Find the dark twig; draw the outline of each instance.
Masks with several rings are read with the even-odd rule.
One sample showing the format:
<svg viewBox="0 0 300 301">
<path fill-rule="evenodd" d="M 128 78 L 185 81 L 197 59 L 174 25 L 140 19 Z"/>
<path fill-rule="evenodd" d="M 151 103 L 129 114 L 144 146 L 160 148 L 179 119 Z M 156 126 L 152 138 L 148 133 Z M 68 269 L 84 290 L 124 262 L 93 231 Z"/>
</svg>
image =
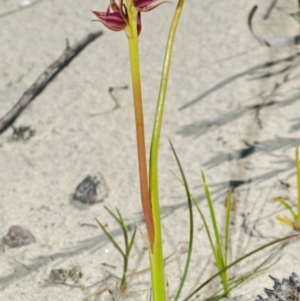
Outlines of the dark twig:
<svg viewBox="0 0 300 301">
<path fill-rule="evenodd" d="M 272 1 L 269 6 L 264 16 L 263 17 L 264 20 L 266 20 L 270 15 L 278 0 L 272 0 Z"/>
<path fill-rule="evenodd" d="M 102 30 L 97 32 L 91 33 L 72 46 L 69 46 L 68 42 L 65 50 L 61 56 L 55 61 L 39 76 L 35 82 L 29 89 L 25 91 L 23 95 L 10 111 L 5 114 L 0 120 L 0 133 L 4 132 L 9 126 L 11 126 L 16 119 L 26 107 L 45 87 L 50 81 L 54 79 L 57 74 L 72 61 L 73 58 L 77 55 L 90 43 L 103 34 Z"/>
<path fill-rule="evenodd" d="M 112 93 L 116 90 L 124 89 L 128 89 L 128 88 L 127 84 L 126 86 L 118 87 L 109 87 L 108 91 L 112 98 L 115 103 L 115 109 L 120 108 L 120 104 L 118 100 L 114 94 Z"/>
</svg>

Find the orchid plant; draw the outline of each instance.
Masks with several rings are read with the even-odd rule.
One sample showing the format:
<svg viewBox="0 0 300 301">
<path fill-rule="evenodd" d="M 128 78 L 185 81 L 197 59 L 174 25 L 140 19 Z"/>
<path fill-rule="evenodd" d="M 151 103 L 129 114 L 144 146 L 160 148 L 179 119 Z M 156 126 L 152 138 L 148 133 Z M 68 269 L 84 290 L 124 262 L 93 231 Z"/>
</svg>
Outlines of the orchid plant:
<svg viewBox="0 0 300 301">
<path fill-rule="evenodd" d="M 153 301 L 166 301 L 166 296 L 164 274 L 164 264 L 161 233 L 161 225 L 158 186 L 158 170 L 157 166 L 160 135 L 162 123 L 164 106 L 166 95 L 172 50 L 176 31 L 185 0 L 179 0 L 175 12 L 170 31 L 166 50 L 156 113 L 152 135 L 149 168 L 149 185 L 148 182 L 148 171 L 146 157 L 143 110 L 141 83 L 140 75 L 138 37 L 142 29 L 141 14 L 152 10 L 167 1 L 158 2 L 155 0 L 121 0 L 118 4 L 114 0 L 110 0 L 110 4 L 105 12 L 93 11 L 98 21 L 113 31 L 125 31 L 128 40 L 134 103 L 136 130 L 137 147 L 140 183 L 140 189 L 142 208 L 147 230 L 152 286 Z"/>
<path fill-rule="evenodd" d="M 167 42 L 161 78 L 155 117 L 154 121 L 150 151 L 149 170 L 147 166 L 144 127 L 142 94 L 139 61 L 139 36 L 142 30 L 141 14 L 147 12 L 169 1 L 145 0 L 121 0 L 117 4 L 115 0 L 111 0 L 105 12 L 93 11 L 94 15 L 98 18 L 94 21 L 100 22 L 112 31 L 125 31 L 128 41 L 134 104 L 136 132 L 141 200 L 144 218 L 147 230 L 147 240 L 150 262 L 152 289 L 152 300 L 157 301 L 167 301 L 165 284 L 164 265 L 161 231 L 161 223 L 159 199 L 158 170 L 158 157 L 159 145 L 170 66 L 175 35 L 185 0 L 178 0 L 177 5 L 171 25 Z M 188 201 L 190 229 L 188 254 L 184 271 L 174 301 L 178 300 L 187 275 L 191 257 L 193 242 L 193 215 L 192 208 L 193 202 L 203 219 L 211 245 L 218 269 L 218 273 L 199 286 L 183 300 L 187 301 L 213 279 L 220 276 L 224 289 L 225 297 L 236 282 L 230 288 L 226 270 L 248 257 L 272 245 L 295 237 L 295 235 L 273 241 L 247 254 L 230 264 L 227 263 L 231 199 L 231 192 L 229 193 L 226 212 L 225 239 L 225 247 L 221 248 L 222 244 L 213 209 L 213 205 L 204 175 L 202 175 L 206 196 L 210 210 L 216 240 L 214 244 L 202 212 L 191 194 L 181 165 L 173 146 L 171 145 L 179 168 L 183 184 L 185 188 Z M 124 252 L 100 222 L 98 222 L 103 231 L 115 247 L 123 257 L 123 274 L 120 289 L 124 290 L 126 286 L 126 276 L 129 257 L 135 237 L 135 231 L 130 240 L 127 231 L 122 215 L 117 209 L 117 215 L 107 209 L 109 213 L 121 227 L 124 236 L 125 246 Z"/>
</svg>

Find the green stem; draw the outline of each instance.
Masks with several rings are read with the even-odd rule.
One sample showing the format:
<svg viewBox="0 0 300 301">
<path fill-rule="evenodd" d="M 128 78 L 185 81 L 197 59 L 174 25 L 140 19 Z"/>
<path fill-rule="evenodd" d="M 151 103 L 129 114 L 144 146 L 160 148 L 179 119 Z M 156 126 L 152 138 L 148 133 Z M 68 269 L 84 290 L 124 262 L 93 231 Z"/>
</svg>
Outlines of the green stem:
<svg viewBox="0 0 300 301">
<path fill-rule="evenodd" d="M 168 79 L 171 62 L 171 58 L 175 37 L 177 27 L 185 0 L 179 0 L 177 6 L 172 22 L 168 38 L 165 54 L 158 99 L 152 135 L 150 154 L 149 175 L 149 191 L 152 208 L 152 214 L 154 222 L 154 230 L 155 234 L 154 241 L 154 247 L 153 251 L 150 255 L 151 265 L 151 272 L 153 287 L 153 301 L 162 300 L 166 300 L 164 273 L 164 267 L 162 243 L 161 232 L 161 222 L 159 201 L 158 182 L 158 156 L 160 136 L 162 124 L 164 107 L 167 89 Z"/>
<path fill-rule="evenodd" d="M 140 188 L 142 207 L 148 234 L 149 242 L 151 249 L 153 249 L 154 235 L 154 226 L 151 207 L 149 196 L 148 183 L 147 163 L 146 158 L 145 139 L 144 130 L 143 109 L 142 102 L 141 81 L 140 76 L 138 43 L 137 26 L 136 14 L 132 13 L 134 14 L 129 14 L 129 18 L 130 24 L 126 30 L 129 46 L 129 50 L 131 69 L 135 114 L 136 130 L 137 147 L 138 155 L 139 173 L 140 179 Z"/>
</svg>

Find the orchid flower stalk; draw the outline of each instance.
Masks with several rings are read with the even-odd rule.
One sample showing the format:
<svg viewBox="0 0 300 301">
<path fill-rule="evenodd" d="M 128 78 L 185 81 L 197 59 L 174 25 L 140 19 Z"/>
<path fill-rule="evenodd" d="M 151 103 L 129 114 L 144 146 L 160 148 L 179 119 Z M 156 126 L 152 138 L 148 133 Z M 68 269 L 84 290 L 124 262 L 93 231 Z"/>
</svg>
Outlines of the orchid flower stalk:
<svg viewBox="0 0 300 301">
<path fill-rule="evenodd" d="M 153 301 L 166 301 L 165 283 L 164 276 L 164 264 L 161 234 L 161 224 L 158 187 L 158 153 L 164 106 L 166 95 L 167 85 L 175 34 L 183 6 L 185 0 L 179 0 L 172 23 L 167 44 L 159 94 L 153 130 L 150 155 L 149 174 L 150 179 L 148 187 L 148 174 L 146 156 L 143 111 L 142 94 L 140 74 L 139 59 L 138 37 L 142 30 L 141 19 L 141 13 L 150 11 L 166 1 L 158 2 L 155 0 L 120 0 L 118 5 L 114 0 L 110 0 L 110 4 L 105 12 L 92 11 L 96 16 L 100 22 L 113 31 L 125 31 L 128 39 L 130 61 L 135 115 L 137 145 L 139 169 L 141 201 L 148 235 L 148 247 L 149 253 L 152 285 Z"/>
<path fill-rule="evenodd" d="M 128 40 L 131 69 L 134 104 L 135 113 L 137 145 L 140 181 L 140 190 L 142 206 L 150 244 L 151 248 L 153 247 L 154 235 L 154 229 L 152 213 L 149 199 L 147 166 L 145 145 L 144 128 L 143 111 L 141 85 L 139 65 L 138 36 L 141 30 L 140 13 L 137 8 L 133 5 L 132 0 L 126 0 L 126 4 L 121 0 L 119 6 L 114 0 L 110 0 L 110 4 L 105 12 L 100 12 L 92 11 L 96 16 L 100 22 L 113 31 L 121 31 L 125 30 Z"/>
</svg>

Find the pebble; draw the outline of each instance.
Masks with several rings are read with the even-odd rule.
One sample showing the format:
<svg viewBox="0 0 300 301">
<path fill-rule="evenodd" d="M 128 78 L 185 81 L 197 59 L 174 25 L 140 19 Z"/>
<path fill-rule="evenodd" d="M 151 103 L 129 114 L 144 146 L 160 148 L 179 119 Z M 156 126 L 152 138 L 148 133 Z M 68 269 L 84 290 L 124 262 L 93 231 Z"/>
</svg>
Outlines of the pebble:
<svg viewBox="0 0 300 301">
<path fill-rule="evenodd" d="M 21 227 L 21 226 L 14 225 L 10 227 L 8 232 L 1 240 L 3 244 L 7 245 L 12 248 L 16 248 L 31 244 L 31 243 L 35 242 L 35 238 L 31 232 Z"/>
<path fill-rule="evenodd" d="M 89 175 L 82 180 L 77 186 L 74 193 L 73 192 L 72 197 L 74 201 L 78 201 L 84 204 L 92 204 L 100 202 L 102 202 L 108 195 L 109 190 L 102 175 L 100 174 L 98 175 Z"/>
</svg>

